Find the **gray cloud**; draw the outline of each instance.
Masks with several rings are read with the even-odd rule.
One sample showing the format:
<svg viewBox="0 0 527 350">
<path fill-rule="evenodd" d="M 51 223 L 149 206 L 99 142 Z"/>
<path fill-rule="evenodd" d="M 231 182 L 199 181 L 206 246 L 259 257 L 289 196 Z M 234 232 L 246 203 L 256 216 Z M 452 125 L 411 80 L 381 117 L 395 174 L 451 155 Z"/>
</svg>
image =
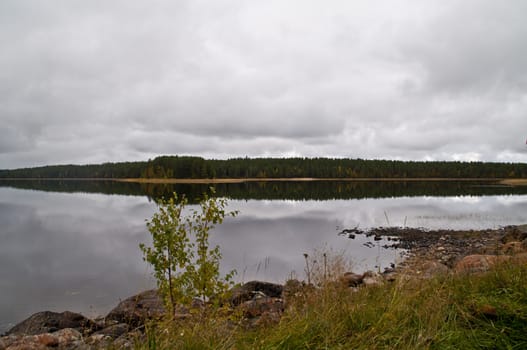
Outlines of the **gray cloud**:
<svg viewBox="0 0 527 350">
<path fill-rule="evenodd" d="M 527 27 L 522 18 L 526 5 L 521 0 L 500 4 L 493 1 L 433 1 L 417 3 L 403 0 L 388 3 L 333 1 L 323 4 L 313 1 L 223 2 L 203 1 L 112 1 L 63 1 L 55 6 L 32 0 L 3 1 L 0 5 L 0 131 L 0 168 L 56 163 L 81 163 L 143 159 L 160 154 L 193 154 L 213 157 L 287 155 L 414 159 L 465 159 L 526 161 L 527 153 L 524 143 L 527 131 L 526 56 Z"/>
<path fill-rule="evenodd" d="M 405 48 L 406 54 L 412 54 L 425 70 L 425 80 L 430 89 L 459 94 L 469 94 L 482 95 L 491 98 L 497 95 L 521 92 L 526 87 L 527 79 L 524 62 L 527 58 L 527 48 L 523 44 L 527 35 L 527 31 L 522 14 L 527 10 L 527 4 L 516 1 L 505 7 L 492 1 L 467 1 L 448 8 L 423 30 L 417 38 L 412 38 L 409 45 Z"/>
</svg>

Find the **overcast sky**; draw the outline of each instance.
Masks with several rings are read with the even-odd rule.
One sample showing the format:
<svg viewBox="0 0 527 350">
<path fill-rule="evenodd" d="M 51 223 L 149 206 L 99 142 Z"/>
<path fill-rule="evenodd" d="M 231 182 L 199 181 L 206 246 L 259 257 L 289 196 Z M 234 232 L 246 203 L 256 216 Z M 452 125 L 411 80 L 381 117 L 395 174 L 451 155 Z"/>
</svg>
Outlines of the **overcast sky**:
<svg viewBox="0 0 527 350">
<path fill-rule="evenodd" d="M 76 164 L 148 159 L 162 154 L 198 155 L 215 158 L 246 156 L 306 156 L 432 160 L 527 161 L 527 0 L 352 1 L 254 0 L 163 1 L 108 0 L 1 0 L 0 11 L 0 169 L 72 162 Z"/>
</svg>

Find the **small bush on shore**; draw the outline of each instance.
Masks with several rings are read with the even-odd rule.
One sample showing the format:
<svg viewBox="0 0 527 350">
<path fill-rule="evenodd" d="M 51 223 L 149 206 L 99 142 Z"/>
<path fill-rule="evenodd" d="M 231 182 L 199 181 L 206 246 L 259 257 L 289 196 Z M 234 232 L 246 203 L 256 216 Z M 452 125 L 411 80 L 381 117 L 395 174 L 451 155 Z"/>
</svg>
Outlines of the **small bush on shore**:
<svg viewBox="0 0 527 350">
<path fill-rule="evenodd" d="M 199 298 L 203 301 L 209 301 L 213 296 L 217 296 L 227 291 L 235 271 L 231 272 L 224 276 L 220 276 L 219 266 L 221 255 L 219 246 L 211 247 L 209 241 L 210 232 L 216 225 L 221 224 L 226 216 L 237 216 L 237 211 L 226 212 L 227 203 L 225 199 L 210 197 L 205 194 L 199 204 L 199 209 L 188 208 L 188 200 L 184 197 L 179 198 L 175 192 L 172 197 L 167 200 L 158 200 L 158 210 L 147 223 L 147 227 L 152 236 L 152 247 L 140 243 L 140 248 L 144 255 L 144 260 L 152 265 L 159 290 L 171 315 L 175 315 L 177 306 L 183 304 L 189 304 L 193 298 Z M 215 190 L 210 188 L 213 195 Z"/>
</svg>

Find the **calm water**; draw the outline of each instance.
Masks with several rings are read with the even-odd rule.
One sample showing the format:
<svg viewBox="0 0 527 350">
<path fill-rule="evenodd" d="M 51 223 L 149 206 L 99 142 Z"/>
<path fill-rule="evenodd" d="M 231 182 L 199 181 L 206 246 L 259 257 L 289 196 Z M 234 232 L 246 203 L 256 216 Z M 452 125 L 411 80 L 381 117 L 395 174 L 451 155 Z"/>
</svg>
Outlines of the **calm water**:
<svg viewBox="0 0 527 350">
<path fill-rule="evenodd" d="M 152 199 L 174 190 L 188 193 L 190 197 L 207 189 L 203 186 L 162 187 L 157 188 L 134 185 L 114 185 L 110 183 L 33 183 L 0 185 L 0 333 L 35 312 L 46 310 L 80 312 L 91 317 L 105 314 L 121 299 L 154 286 L 149 269 L 143 261 L 137 245 L 150 239 L 144 221 L 154 213 L 156 206 Z M 221 245 L 223 256 L 223 270 L 237 269 L 237 281 L 260 279 L 282 282 L 292 274 L 304 278 L 304 253 L 312 254 L 315 249 L 345 254 L 353 263 L 356 271 L 380 268 L 401 260 L 397 251 L 381 249 L 383 242 L 378 242 L 372 249 L 363 245 L 371 239 L 360 237 L 352 241 L 336 233 L 343 228 L 395 225 L 434 228 L 484 228 L 527 223 L 527 195 L 520 189 L 482 187 L 463 184 L 289 184 L 220 185 L 217 193 L 230 197 L 230 208 L 241 211 L 238 217 L 229 219 L 214 231 L 212 242 Z"/>
</svg>

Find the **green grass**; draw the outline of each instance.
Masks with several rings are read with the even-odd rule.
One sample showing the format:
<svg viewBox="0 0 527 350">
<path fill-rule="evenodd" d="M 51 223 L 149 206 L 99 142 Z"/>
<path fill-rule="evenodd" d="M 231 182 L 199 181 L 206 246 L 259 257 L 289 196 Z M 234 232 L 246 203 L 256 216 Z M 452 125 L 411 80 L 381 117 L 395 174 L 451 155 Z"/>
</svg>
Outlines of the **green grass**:
<svg viewBox="0 0 527 350">
<path fill-rule="evenodd" d="M 426 280 L 414 279 L 402 280 L 375 287 L 362 288 L 354 292 L 335 283 L 329 283 L 321 288 L 305 290 L 289 301 L 280 323 L 249 330 L 241 326 L 236 316 L 217 313 L 177 323 L 164 321 L 150 327 L 148 333 L 149 343 L 138 344 L 140 349 L 527 349 L 527 265 L 509 264 L 500 265 L 484 275 L 459 276 L 445 275 Z"/>
</svg>

